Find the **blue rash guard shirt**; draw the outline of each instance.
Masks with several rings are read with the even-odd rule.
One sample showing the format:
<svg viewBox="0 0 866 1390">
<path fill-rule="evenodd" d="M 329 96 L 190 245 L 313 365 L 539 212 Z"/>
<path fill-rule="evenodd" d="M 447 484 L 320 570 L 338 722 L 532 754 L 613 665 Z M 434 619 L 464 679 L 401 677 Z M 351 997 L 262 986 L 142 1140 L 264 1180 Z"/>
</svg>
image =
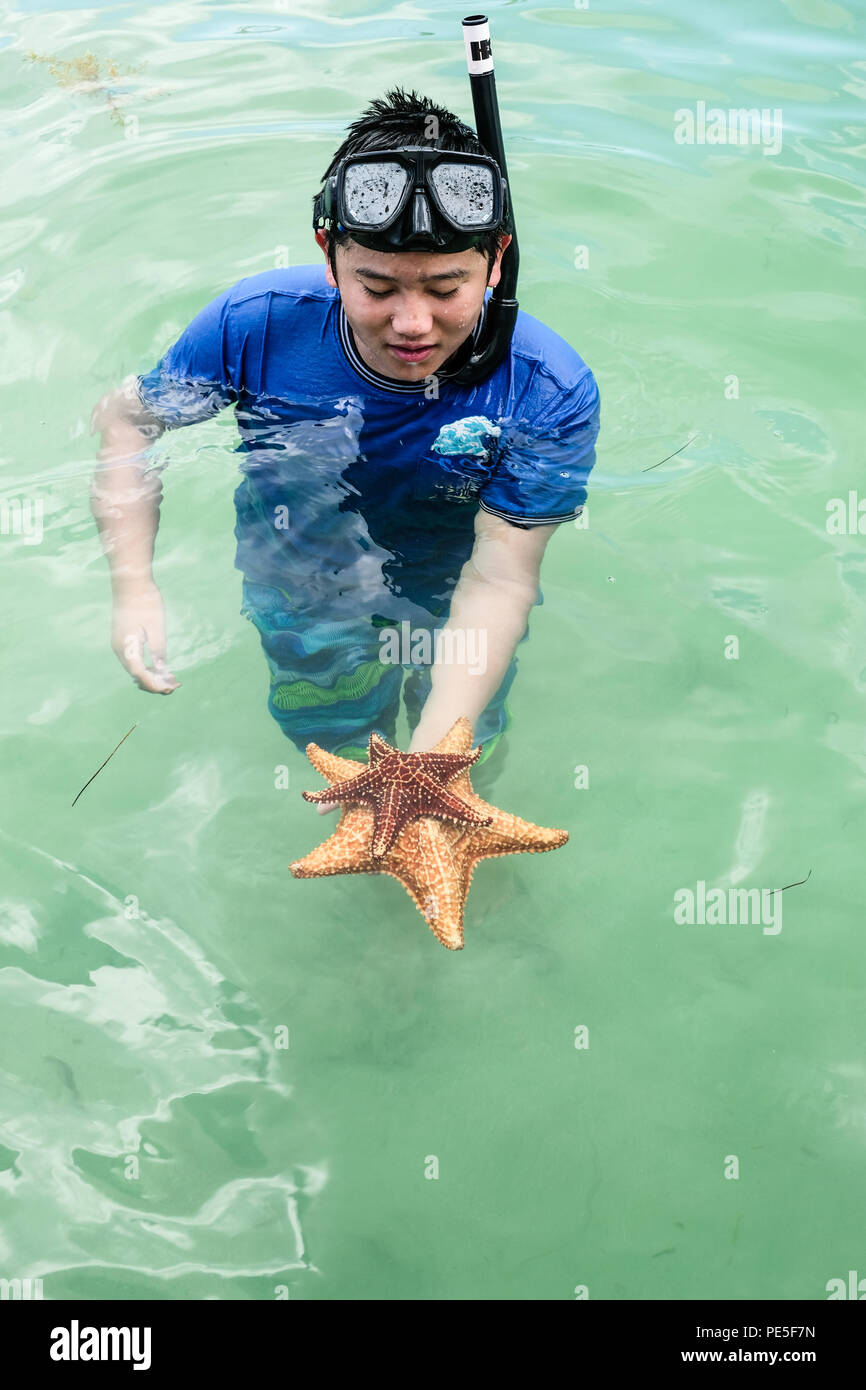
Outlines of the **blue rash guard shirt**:
<svg viewBox="0 0 866 1390">
<path fill-rule="evenodd" d="M 337 290 L 329 287 L 321 264 L 271 270 L 242 279 L 203 307 L 153 369 L 136 380 L 141 400 L 168 430 L 205 420 L 233 403 L 240 436 L 239 465 L 244 477 L 236 492 L 236 565 L 251 583 L 281 590 L 299 622 L 381 613 L 421 621 L 446 618 L 452 591 L 472 549 L 477 508 L 522 526 L 570 520 L 582 511 L 599 427 L 599 393 L 593 374 L 573 348 L 534 317 L 520 311 L 509 353 L 489 378 L 472 387 L 454 385 L 445 377 L 409 383 L 385 377 L 362 362 Z"/>
</svg>

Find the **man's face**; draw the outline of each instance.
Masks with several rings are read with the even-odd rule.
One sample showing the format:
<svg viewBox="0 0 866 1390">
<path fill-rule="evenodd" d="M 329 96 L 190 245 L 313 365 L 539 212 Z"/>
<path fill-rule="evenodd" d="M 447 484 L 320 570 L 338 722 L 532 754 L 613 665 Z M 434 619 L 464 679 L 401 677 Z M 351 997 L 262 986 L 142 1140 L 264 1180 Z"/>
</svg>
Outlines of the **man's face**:
<svg viewBox="0 0 866 1390">
<path fill-rule="evenodd" d="M 504 235 L 489 277 L 487 273 L 488 258 L 474 249 L 452 254 L 372 251 L 352 242 L 336 248 L 338 283 L 328 262 L 326 234 L 318 230 L 315 239 L 325 254 L 327 281 L 338 290 L 360 354 L 369 367 L 387 376 L 404 381 L 419 381 L 435 373 L 471 333 L 481 310 L 485 288 L 499 283 L 501 257 L 512 237 Z"/>
</svg>

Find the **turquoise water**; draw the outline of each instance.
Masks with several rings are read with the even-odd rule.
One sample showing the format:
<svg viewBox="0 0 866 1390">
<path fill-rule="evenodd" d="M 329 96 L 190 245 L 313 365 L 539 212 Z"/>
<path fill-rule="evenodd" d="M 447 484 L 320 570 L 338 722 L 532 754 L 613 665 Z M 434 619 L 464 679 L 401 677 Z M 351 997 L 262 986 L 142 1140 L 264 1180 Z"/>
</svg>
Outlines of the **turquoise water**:
<svg viewBox="0 0 866 1390">
<path fill-rule="evenodd" d="M 866 540 L 856 529 L 828 530 L 828 504 L 862 487 L 863 11 L 825 0 L 710 6 L 496 4 L 490 11 L 521 244 L 521 305 L 566 337 L 595 370 L 604 418 L 585 529 L 561 526 L 544 560 L 543 594 L 512 695 L 508 757 L 489 795 L 501 806 L 571 834 L 564 850 L 482 863 L 469 894 L 464 952 L 444 952 L 398 885 L 385 877 L 294 882 L 286 865 L 315 845 L 323 825 L 299 792 L 321 784 L 265 712 L 267 673 L 254 629 L 242 619 L 232 531 L 236 431 L 232 414 L 168 436 L 156 573 L 169 611 L 169 662 L 183 684 L 168 700 L 138 692 L 110 652 L 107 573 L 89 512 L 91 406 L 128 373 L 147 370 L 204 302 L 245 274 L 317 258 L 308 222 L 310 193 L 359 106 L 400 79 L 472 117 L 456 5 L 287 4 L 266 6 L 20 6 L 0 23 L 6 168 L 0 276 L 0 453 L 5 594 L 0 1015 L 0 1277 L 43 1278 L 45 1298 L 570 1299 L 585 1285 L 591 1299 L 826 1298 L 826 1281 L 866 1267 L 858 1204 L 866 1140 L 861 858 L 865 820 Z M 783 895 L 781 927 L 676 923 L 673 895 L 699 884 L 773 890 L 807 877 Z M 676 112 L 702 104 L 781 111 L 782 147 L 677 142 Z M 42 540 L 16 533 L 14 505 L 43 505 Z M 72 810 L 73 796 L 133 723 L 136 729 Z"/>
</svg>

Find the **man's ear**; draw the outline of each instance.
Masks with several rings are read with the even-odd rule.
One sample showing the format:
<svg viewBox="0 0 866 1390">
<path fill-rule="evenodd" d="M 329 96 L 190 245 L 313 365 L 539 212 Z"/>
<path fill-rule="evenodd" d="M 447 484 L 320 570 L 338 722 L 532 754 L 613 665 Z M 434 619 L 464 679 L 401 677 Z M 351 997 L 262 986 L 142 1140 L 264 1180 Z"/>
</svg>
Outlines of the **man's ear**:
<svg viewBox="0 0 866 1390">
<path fill-rule="evenodd" d="M 323 229 L 317 229 L 314 233 L 315 239 L 320 248 L 323 252 L 325 259 L 325 273 L 328 284 L 333 288 L 339 288 L 333 273 L 329 255 L 329 240 L 327 232 Z"/>
<path fill-rule="evenodd" d="M 498 283 L 501 276 L 501 260 L 503 254 L 513 239 L 512 234 L 504 234 L 499 237 L 499 242 L 495 259 L 488 276 L 487 287 L 495 287 Z"/>
</svg>

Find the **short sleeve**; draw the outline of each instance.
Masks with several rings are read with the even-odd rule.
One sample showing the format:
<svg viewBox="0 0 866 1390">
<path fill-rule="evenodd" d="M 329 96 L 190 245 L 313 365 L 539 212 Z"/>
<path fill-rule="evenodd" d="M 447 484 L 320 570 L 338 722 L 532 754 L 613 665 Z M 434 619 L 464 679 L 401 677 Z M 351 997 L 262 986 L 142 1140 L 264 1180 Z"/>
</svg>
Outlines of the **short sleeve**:
<svg viewBox="0 0 866 1390">
<path fill-rule="evenodd" d="M 586 500 L 586 483 L 595 462 L 595 445 L 600 426 L 600 399 L 598 387 L 592 372 L 588 369 L 570 390 L 560 392 L 538 417 L 532 420 L 503 421 L 496 454 L 496 461 L 489 480 L 482 489 L 479 500 L 481 509 L 523 526 L 556 523 L 572 519 L 579 515 Z"/>
<path fill-rule="evenodd" d="M 229 311 L 231 290 L 226 290 L 201 310 L 150 372 L 137 378 L 138 393 L 146 409 L 160 420 L 168 430 L 208 419 L 238 399 L 234 368 L 234 349 Z"/>
</svg>

